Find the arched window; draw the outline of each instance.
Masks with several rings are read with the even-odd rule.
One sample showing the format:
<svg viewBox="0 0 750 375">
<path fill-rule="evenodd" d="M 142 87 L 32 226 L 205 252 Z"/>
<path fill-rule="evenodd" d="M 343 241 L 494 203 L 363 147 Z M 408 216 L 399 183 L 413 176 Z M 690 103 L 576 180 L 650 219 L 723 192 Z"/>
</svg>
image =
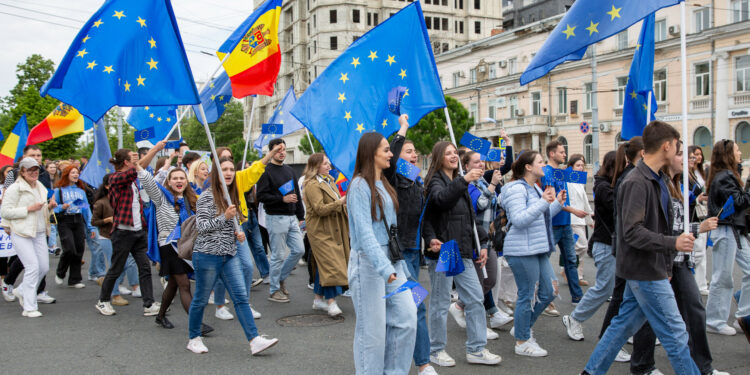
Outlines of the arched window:
<svg viewBox="0 0 750 375">
<path fill-rule="evenodd" d="M 583 147 L 583 153 L 587 163 L 591 163 L 591 160 L 593 160 L 593 138 L 591 134 L 584 136 Z"/>
<path fill-rule="evenodd" d="M 557 138 L 557 141 L 561 143 L 564 147 L 566 155 L 566 159 L 565 162 L 567 162 L 567 159 L 569 155 L 569 151 L 568 142 L 566 138 L 562 136 L 561 136 Z"/>
<path fill-rule="evenodd" d="M 622 138 L 621 132 L 618 132 L 615 138 L 615 150 L 617 150 L 622 143 L 628 142 Z"/>
<path fill-rule="evenodd" d="M 750 123 L 743 121 L 738 124 L 735 129 L 735 142 L 738 146 L 744 157 L 746 159 L 750 158 Z"/>
<path fill-rule="evenodd" d="M 709 159 L 712 152 L 713 144 L 713 140 L 712 135 L 709 129 L 704 126 L 700 126 L 695 130 L 693 144 L 698 146 L 702 149 L 703 155 L 708 157 Z"/>
</svg>

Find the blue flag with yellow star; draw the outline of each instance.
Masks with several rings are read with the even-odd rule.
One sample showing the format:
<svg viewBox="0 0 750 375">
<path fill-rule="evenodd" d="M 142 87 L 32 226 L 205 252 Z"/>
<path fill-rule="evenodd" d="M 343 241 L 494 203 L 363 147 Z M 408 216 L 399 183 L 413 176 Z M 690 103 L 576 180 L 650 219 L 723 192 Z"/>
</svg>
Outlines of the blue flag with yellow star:
<svg viewBox="0 0 750 375">
<path fill-rule="evenodd" d="M 200 96 L 201 104 L 203 105 L 207 120 L 209 124 L 217 121 L 225 111 L 225 105 L 231 101 L 232 97 L 232 89 L 231 82 L 226 72 L 222 71 L 220 75 L 214 79 L 201 91 Z M 193 110 L 198 120 L 203 124 L 202 117 L 200 116 L 198 106 L 193 106 Z"/>
<path fill-rule="evenodd" d="M 132 108 L 126 120 L 127 123 L 137 130 L 134 134 L 135 142 L 144 141 L 150 141 L 153 145 L 166 138 L 172 128 L 175 124 L 177 119 L 177 106 L 146 106 L 140 107 Z"/>
<path fill-rule="evenodd" d="M 575 2 L 552 32 L 521 76 L 520 81 L 521 85 L 525 85 L 543 76 L 563 62 L 573 60 L 580 60 L 585 53 L 588 46 L 607 38 L 625 29 L 649 15 L 662 8 L 678 4 L 682 0 L 652 0 L 648 1 L 632 0 L 616 0 L 612 1 L 592 0 L 579 0 Z"/>
<path fill-rule="evenodd" d="M 332 163 L 348 178 L 352 177 L 359 139 L 363 133 L 375 131 L 387 136 L 399 129 L 398 116 L 389 111 L 388 101 L 389 93 L 393 88 L 401 86 L 405 88 L 399 112 L 409 114 L 411 124 L 416 124 L 423 116 L 436 109 L 446 106 L 420 3 L 413 2 L 362 36 L 349 46 L 310 86 L 300 98 L 292 113 L 318 139 Z"/>
<path fill-rule="evenodd" d="M 52 78 L 40 90 L 41 96 L 50 95 L 76 108 L 81 113 L 94 120 L 98 120 L 114 105 L 129 106 L 198 104 L 198 95 L 174 15 L 170 0 L 107 0 L 86 23 L 75 38 Z"/>
<path fill-rule="evenodd" d="M 304 128 L 297 118 L 292 116 L 291 112 L 297 102 L 297 100 L 293 85 L 291 85 L 284 97 L 277 106 L 267 124 L 278 124 L 282 125 L 281 133 L 277 134 L 266 133 L 262 131 L 258 139 L 254 142 L 253 147 L 260 152 L 262 152 L 263 147 L 267 145 L 272 139 L 293 133 Z"/>
<path fill-rule="evenodd" d="M 80 179 L 93 187 L 98 187 L 102 182 L 104 176 L 115 171 L 114 166 L 108 162 L 112 157 L 107 134 L 106 126 L 101 120 L 93 125 L 94 133 L 94 148 L 88 163 L 84 167 L 80 174 Z"/>
<path fill-rule="evenodd" d="M 644 19 L 639 39 L 630 69 L 624 99 L 621 138 L 628 140 L 635 136 L 641 136 L 645 127 L 649 121 L 648 110 L 648 96 L 651 95 L 651 113 L 650 120 L 654 119 L 653 114 L 657 112 L 658 108 L 653 91 L 654 61 L 655 45 L 654 35 L 655 15 L 651 14 Z"/>
</svg>

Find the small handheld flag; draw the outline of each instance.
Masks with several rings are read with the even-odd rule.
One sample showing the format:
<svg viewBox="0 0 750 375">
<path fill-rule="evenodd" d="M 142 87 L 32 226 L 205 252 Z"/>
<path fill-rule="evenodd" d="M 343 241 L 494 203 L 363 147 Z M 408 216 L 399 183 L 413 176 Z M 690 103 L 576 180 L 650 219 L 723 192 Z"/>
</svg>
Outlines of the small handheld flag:
<svg viewBox="0 0 750 375">
<path fill-rule="evenodd" d="M 458 246 L 455 240 L 451 240 L 441 245 L 439 258 L 436 267 L 436 272 L 445 272 L 447 276 L 454 276 L 459 274 L 464 271 L 465 268 L 462 260 Z"/>
<path fill-rule="evenodd" d="M 719 219 L 725 219 L 730 216 L 735 212 L 733 196 L 729 196 L 729 197 L 726 202 L 721 209 L 718 214 Z"/>
<path fill-rule="evenodd" d="M 29 131 L 25 113 L 19 120 L 15 126 L 0 150 L 0 166 L 10 165 L 12 164 L 23 155 L 23 149 L 26 145 Z"/>
<path fill-rule="evenodd" d="M 491 142 L 487 140 L 477 137 L 466 131 L 459 142 L 462 145 L 474 151 L 483 155 L 487 155 L 489 153 L 491 146 Z"/>
<path fill-rule="evenodd" d="M 261 134 L 278 135 L 283 134 L 283 124 L 265 123 L 267 124 L 262 124 Z"/>
<path fill-rule="evenodd" d="M 419 168 L 403 159 L 399 158 L 397 162 L 397 172 L 412 181 L 414 181 L 419 175 L 421 171 Z"/>
<path fill-rule="evenodd" d="M 75 208 L 83 209 L 88 208 L 90 207 L 88 201 L 79 198 L 73 201 L 73 206 L 77 207 Z"/>
<path fill-rule="evenodd" d="M 140 130 L 149 130 L 147 139 L 142 137 L 140 139 L 136 136 L 135 142 L 144 141 L 148 141 L 154 145 L 168 136 L 170 131 L 175 124 L 177 119 L 177 106 L 145 106 L 143 107 L 136 107 L 132 108 L 126 120 L 127 123 L 136 129 L 136 134 Z"/>
<path fill-rule="evenodd" d="M 505 151 L 501 148 L 491 148 L 487 154 L 483 159 L 492 162 L 498 162 L 502 161 L 504 152 Z"/>
<path fill-rule="evenodd" d="M 390 112 L 397 116 L 401 116 L 401 103 L 405 93 L 407 89 L 403 86 L 397 86 L 390 90 L 388 94 L 388 108 Z"/>
<path fill-rule="evenodd" d="M 507 141 L 506 143 L 505 139 L 500 139 L 499 146 L 500 150 L 505 150 L 507 147 Z"/>
<path fill-rule="evenodd" d="M 154 127 L 150 127 L 140 130 L 136 130 L 134 133 L 134 138 L 135 142 L 146 141 L 154 137 L 155 133 Z"/>
<path fill-rule="evenodd" d="M 572 169 L 572 167 L 568 167 L 568 168 L 564 170 L 565 181 L 569 183 L 586 184 L 587 180 L 587 171 L 577 171 Z"/>
<path fill-rule="evenodd" d="M 179 140 L 170 141 L 165 144 L 165 149 L 175 149 L 175 150 L 179 149 L 180 144 L 183 142 L 183 139 L 179 139 Z"/>
<path fill-rule="evenodd" d="M 282 133 L 278 134 L 278 136 L 283 136 L 294 132 L 303 129 L 303 125 L 295 117 L 291 115 L 292 108 L 296 105 L 297 101 L 294 86 L 291 85 L 284 97 L 278 104 L 268 122 L 272 124 L 284 124 Z M 263 134 L 254 142 L 253 147 L 260 152 L 273 138 L 268 134 Z"/>
<path fill-rule="evenodd" d="M 293 180 L 290 180 L 278 188 L 280 189 L 278 190 L 280 191 L 282 195 L 286 195 L 294 191 L 294 185 Z"/>
<path fill-rule="evenodd" d="M 421 286 L 418 282 L 412 281 L 407 281 L 399 287 L 392 292 L 382 298 L 386 299 L 390 298 L 399 293 L 403 292 L 407 290 L 411 290 L 412 296 L 415 303 L 418 307 L 422 303 L 429 293 L 426 289 Z"/>
</svg>

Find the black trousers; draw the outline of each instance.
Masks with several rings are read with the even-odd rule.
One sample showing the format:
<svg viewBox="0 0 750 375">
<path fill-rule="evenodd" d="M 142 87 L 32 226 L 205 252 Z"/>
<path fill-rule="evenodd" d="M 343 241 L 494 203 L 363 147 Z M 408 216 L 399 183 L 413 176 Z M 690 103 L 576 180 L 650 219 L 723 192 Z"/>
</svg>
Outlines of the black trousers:
<svg viewBox="0 0 750 375">
<path fill-rule="evenodd" d="M 154 303 L 151 275 L 151 267 L 150 262 L 146 254 L 147 250 L 147 235 L 146 230 L 134 231 L 115 229 L 111 236 L 113 251 L 110 268 L 109 268 L 102 284 L 99 299 L 101 301 L 109 301 L 116 281 L 123 271 L 125 266 L 128 254 L 132 254 L 138 268 L 140 286 L 144 307 L 149 307 Z"/>
<path fill-rule="evenodd" d="M 57 227 L 61 242 L 62 253 L 56 271 L 56 275 L 61 278 L 64 278 L 69 270 L 68 285 L 74 285 L 82 281 L 81 265 L 85 249 L 85 244 L 86 232 L 84 220 L 81 214 L 75 215 L 59 215 Z"/>
<path fill-rule="evenodd" d="M 17 256 L 12 257 L 8 258 L 8 272 L 4 280 L 6 284 L 10 285 L 14 285 L 17 280 L 18 276 L 23 272 L 24 268 L 23 264 Z M 37 293 L 41 293 L 45 290 L 46 284 L 46 276 L 42 277 L 39 285 L 37 289 Z"/>
<path fill-rule="evenodd" d="M 309 284 L 313 284 L 314 279 L 312 265 L 312 257 L 311 246 L 308 238 L 307 233 L 305 233 L 303 239 L 304 246 L 305 250 L 303 257 L 307 263 L 308 278 Z"/>
</svg>

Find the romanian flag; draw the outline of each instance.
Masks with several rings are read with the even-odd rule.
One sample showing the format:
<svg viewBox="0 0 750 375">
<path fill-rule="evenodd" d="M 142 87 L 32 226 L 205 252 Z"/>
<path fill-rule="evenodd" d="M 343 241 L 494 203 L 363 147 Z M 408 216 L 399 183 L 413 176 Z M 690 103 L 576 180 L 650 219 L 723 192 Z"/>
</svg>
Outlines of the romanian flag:
<svg viewBox="0 0 750 375">
<path fill-rule="evenodd" d="M 282 0 L 267 0 L 252 13 L 232 34 L 217 51 L 218 57 L 223 60 L 228 53 L 230 55 L 223 64 L 225 70 L 231 81 L 233 96 L 237 98 L 258 94 L 272 96 L 274 91 L 274 87 L 280 67 L 281 57 L 278 39 L 278 28 L 281 11 Z"/>
<path fill-rule="evenodd" d="M 29 132 L 25 113 L 14 127 L 13 131 L 9 134 L 5 143 L 0 151 L 0 167 L 8 165 L 12 165 L 15 161 L 23 155 L 23 149 L 26 145 Z"/>
<path fill-rule="evenodd" d="M 93 122 L 81 114 L 73 107 L 64 103 L 60 103 L 46 118 L 32 129 L 28 136 L 28 144 L 31 145 L 47 141 L 51 139 L 74 133 L 80 133 L 93 127 Z"/>
</svg>

